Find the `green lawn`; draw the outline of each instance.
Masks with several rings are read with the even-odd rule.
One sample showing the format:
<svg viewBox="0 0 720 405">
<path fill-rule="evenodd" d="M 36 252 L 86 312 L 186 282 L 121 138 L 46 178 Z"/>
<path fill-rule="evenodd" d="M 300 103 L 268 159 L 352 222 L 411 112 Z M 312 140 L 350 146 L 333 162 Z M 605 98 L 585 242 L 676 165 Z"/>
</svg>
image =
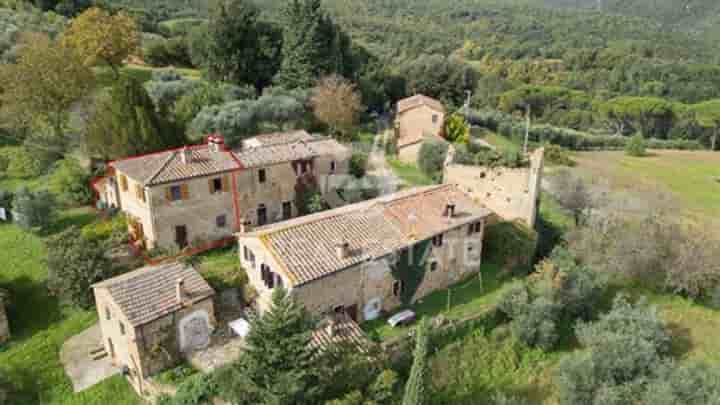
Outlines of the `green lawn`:
<svg viewBox="0 0 720 405">
<path fill-rule="evenodd" d="M 387 161 L 397 176 L 401 178 L 408 186 L 422 186 L 434 184 L 433 180 L 426 175 L 415 165 L 407 164 L 395 159 L 388 159 Z"/>
<path fill-rule="evenodd" d="M 9 314 L 13 337 L 0 353 L 0 371 L 7 375 L 17 391 L 14 401 L 19 404 L 111 404 L 129 405 L 138 403 L 137 398 L 128 384 L 120 377 L 106 381 L 79 395 L 73 395 L 71 384 L 59 361 L 59 352 L 64 341 L 92 325 L 96 320 L 96 313 L 92 311 L 67 310 L 60 307 L 56 299 L 48 295 L 45 283 L 47 276 L 47 268 L 43 262 L 46 254 L 43 240 L 39 237 L 22 231 L 14 225 L 2 224 L 0 228 L 0 283 L 12 292 Z M 88 224 L 94 216 L 86 209 L 68 210 L 61 216 L 51 231 L 55 232 L 72 224 Z"/>
<path fill-rule="evenodd" d="M 673 195 L 689 218 L 695 222 L 702 222 L 708 219 L 720 218 L 720 153 L 703 151 L 652 151 L 651 156 L 638 158 L 625 156 L 623 152 L 597 152 L 577 154 L 578 169 L 589 177 L 607 179 L 613 191 L 652 192 L 663 191 Z"/>
<path fill-rule="evenodd" d="M 479 315 L 493 306 L 504 292 L 509 283 L 499 279 L 499 268 L 493 264 L 485 263 L 481 267 L 482 281 L 478 275 L 453 286 L 448 290 L 440 290 L 430 294 L 417 302 L 410 308 L 416 313 L 418 318 L 431 317 L 442 314 L 448 319 L 457 320 Z M 392 328 L 386 322 L 388 317 L 400 311 L 399 309 L 390 314 L 377 320 L 364 323 L 362 328 L 370 335 L 385 339 L 396 337 L 407 333 L 412 326 Z"/>
<path fill-rule="evenodd" d="M 511 140 L 507 138 L 497 134 L 484 128 L 473 128 L 472 135 L 486 141 L 490 144 L 494 146 L 501 151 L 510 151 L 519 152 L 521 149 L 520 145 L 518 145 Z"/>
<path fill-rule="evenodd" d="M 244 285 L 246 279 L 245 274 L 241 269 L 236 244 L 233 244 L 225 248 L 212 250 L 198 255 L 198 264 L 197 268 L 209 284 L 217 290 L 223 290 L 227 288 L 240 287 Z"/>
</svg>

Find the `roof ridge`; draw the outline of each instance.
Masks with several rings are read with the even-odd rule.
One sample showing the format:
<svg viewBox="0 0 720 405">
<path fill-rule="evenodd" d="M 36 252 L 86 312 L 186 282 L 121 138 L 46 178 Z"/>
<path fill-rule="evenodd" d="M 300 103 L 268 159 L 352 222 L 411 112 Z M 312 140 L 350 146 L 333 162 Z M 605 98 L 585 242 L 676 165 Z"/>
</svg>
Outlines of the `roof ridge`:
<svg viewBox="0 0 720 405">
<path fill-rule="evenodd" d="M 172 267 L 181 266 L 184 268 L 190 268 L 197 271 L 193 265 L 185 265 L 177 261 L 169 262 L 154 265 L 147 265 L 126 273 L 92 284 L 91 288 L 99 287 L 106 288 L 115 284 L 132 278 L 148 271 L 156 271 Z"/>
<path fill-rule="evenodd" d="M 177 154 L 177 150 L 175 150 L 170 153 L 168 157 L 158 169 L 148 179 L 144 181 L 144 185 L 147 185 L 153 182 L 153 181 L 169 164 L 175 157 Z"/>
</svg>

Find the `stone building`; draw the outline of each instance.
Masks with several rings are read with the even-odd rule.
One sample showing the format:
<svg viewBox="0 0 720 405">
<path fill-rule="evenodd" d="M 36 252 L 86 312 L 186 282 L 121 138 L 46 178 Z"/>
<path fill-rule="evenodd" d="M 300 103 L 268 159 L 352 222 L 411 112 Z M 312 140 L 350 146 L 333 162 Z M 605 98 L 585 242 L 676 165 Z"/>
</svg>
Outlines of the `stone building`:
<svg viewBox="0 0 720 405">
<path fill-rule="evenodd" d="M 486 206 L 505 220 L 521 220 L 528 226 L 532 228 L 535 224 L 541 195 L 541 186 L 544 162 L 544 151 L 541 147 L 529 156 L 529 166 L 519 168 L 473 166 L 450 163 L 446 164 L 444 170 L 444 183 L 454 184 L 477 200 L 482 202 Z"/>
<path fill-rule="evenodd" d="M 10 339 L 10 332 L 9 323 L 6 311 L 6 307 L 9 295 L 0 288 L 0 344 L 4 343 Z"/>
<path fill-rule="evenodd" d="M 215 293 L 199 273 L 190 267 L 176 262 L 157 266 L 142 268 L 93 285 L 94 293 L 104 348 L 114 365 L 124 368 L 133 387 L 142 395 L 145 391 L 144 385 L 147 378 L 178 363 L 185 352 L 206 347 L 210 342 L 210 335 L 216 324 L 213 300 Z"/>
<path fill-rule="evenodd" d="M 299 214 L 296 202 L 298 188 L 301 182 L 314 181 L 322 193 L 328 193 L 331 176 L 348 174 L 351 151 L 332 139 L 313 136 L 304 131 L 260 135 L 243 142 L 241 146 L 231 150 L 226 147 L 222 137 L 209 135 L 207 144 L 192 146 L 119 160 L 111 163 L 108 178 L 94 182 L 103 206 L 115 206 L 127 214 L 132 241 L 145 248 L 183 249 L 188 246 L 201 246 L 209 242 L 229 238 L 246 222 L 255 225 L 261 225 L 295 217 Z"/>
<path fill-rule="evenodd" d="M 399 159 L 406 163 L 416 163 L 423 141 L 429 138 L 440 138 L 443 134 L 446 110 L 441 102 L 421 94 L 398 101 L 395 125 L 398 153 Z"/>
<path fill-rule="evenodd" d="M 258 293 L 257 305 L 261 311 L 267 309 L 271 301 L 272 290 L 280 286 L 287 288 L 304 306 L 316 314 L 345 313 L 358 322 L 379 317 L 381 311 L 389 311 L 401 305 L 411 303 L 435 290 L 447 287 L 480 270 L 482 244 L 485 220 L 492 213 L 453 185 L 439 185 L 408 190 L 359 203 L 260 228 L 250 232 L 238 234 L 240 259 L 251 283 Z"/>
</svg>

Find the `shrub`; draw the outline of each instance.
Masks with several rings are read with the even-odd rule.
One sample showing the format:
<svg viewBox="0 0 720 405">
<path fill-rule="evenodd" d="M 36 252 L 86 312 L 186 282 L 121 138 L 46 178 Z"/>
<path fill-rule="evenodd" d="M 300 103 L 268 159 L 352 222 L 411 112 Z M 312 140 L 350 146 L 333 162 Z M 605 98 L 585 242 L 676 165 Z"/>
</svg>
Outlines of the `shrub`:
<svg viewBox="0 0 720 405">
<path fill-rule="evenodd" d="M 557 145 L 550 144 L 546 144 L 544 147 L 545 151 L 544 155 L 545 161 L 551 164 L 571 167 L 576 165 L 576 162 L 571 158 L 569 150 Z"/>
<path fill-rule="evenodd" d="M 72 227 L 50 238 L 47 243 L 48 249 L 47 263 L 48 267 L 48 288 L 52 294 L 58 297 L 64 302 L 86 310 L 92 308 L 94 303 L 91 285 L 113 276 L 113 270 L 111 262 L 105 255 L 105 246 L 101 243 L 83 238 L 80 229 Z"/>
<path fill-rule="evenodd" d="M 642 135 L 639 133 L 631 137 L 627 143 L 625 147 L 625 153 L 629 156 L 638 157 L 642 157 L 646 155 L 646 150 L 645 141 Z"/>
<path fill-rule="evenodd" d="M 16 224 L 23 229 L 27 230 L 31 230 L 35 229 L 42 230 L 48 227 L 54 219 L 55 209 L 55 204 L 54 199 L 51 194 L 43 190 L 36 192 L 31 192 L 25 188 L 20 188 L 16 193 L 13 202 L 13 217 Z"/>
<path fill-rule="evenodd" d="M 671 344 L 671 339 L 666 327 L 656 308 L 648 306 L 644 300 L 636 304 L 630 303 L 625 295 L 620 294 L 614 299 L 612 310 L 608 313 L 601 316 L 599 320 L 593 323 L 580 323 L 576 328 L 576 332 L 581 345 L 588 347 L 600 347 L 609 342 L 615 341 L 628 343 L 632 341 L 642 340 L 648 342 L 658 355 L 662 356 L 670 354 Z"/>
<path fill-rule="evenodd" d="M 368 154 L 361 152 L 355 152 L 352 156 L 349 165 L 349 170 L 350 174 L 357 178 L 365 177 L 369 157 Z"/>
<path fill-rule="evenodd" d="M 93 194 L 90 188 L 90 173 L 82 168 L 78 162 L 70 157 L 58 162 L 57 162 L 49 180 L 50 189 L 62 202 L 70 204 L 89 204 L 92 200 Z"/>
<path fill-rule="evenodd" d="M 442 140 L 429 140 L 422 143 L 418 156 L 418 167 L 428 176 L 433 177 L 442 171 L 449 145 L 448 143 Z"/>
<path fill-rule="evenodd" d="M 213 399 L 218 393 L 218 385 L 215 374 L 207 374 L 199 373 L 188 378 L 179 385 L 174 397 L 164 396 L 158 398 L 157 405 L 204 405 L 211 404 Z"/>
<path fill-rule="evenodd" d="M 483 260 L 489 262 L 527 274 L 529 271 L 530 262 L 534 255 L 538 235 L 524 224 L 519 222 L 500 222 L 486 227 L 484 237 Z"/>
<path fill-rule="evenodd" d="M 4 147 L 0 152 L 7 164 L 6 172 L 9 177 L 24 179 L 37 177 L 44 174 L 49 164 L 44 154 L 36 153 L 32 153 L 25 147 Z"/>
<path fill-rule="evenodd" d="M 720 397 L 720 369 L 700 363 L 694 363 L 687 366 L 678 366 L 672 363 L 660 368 L 658 377 L 648 385 L 642 403 L 656 405 L 674 405 L 678 404 L 691 405 L 717 404 Z"/>
<path fill-rule="evenodd" d="M 175 66 L 192 67 L 193 63 L 189 52 L 187 39 L 183 37 L 175 37 L 167 40 L 151 42 L 144 50 L 144 61 L 152 66 L 159 67 L 172 65 Z"/>
<path fill-rule="evenodd" d="M 548 351 L 554 348 L 558 341 L 559 337 L 557 322 L 561 309 L 557 304 L 543 297 L 539 297 L 529 304 L 519 316 L 515 317 L 511 325 L 511 329 L 518 339 L 529 346 L 534 347 L 538 347 L 544 350 Z"/>
<path fill-rule="evenodd" d="M 94 222 L 83 227 L 81 230 L 82 237 L 88 240 L 97 242 L 108 241 L 112 244 L 121 244 L 127 236 L 127 225 L 126 218 L 122 215 L 115 215 L 109 220 L 103 220 Z"/>
</svg>

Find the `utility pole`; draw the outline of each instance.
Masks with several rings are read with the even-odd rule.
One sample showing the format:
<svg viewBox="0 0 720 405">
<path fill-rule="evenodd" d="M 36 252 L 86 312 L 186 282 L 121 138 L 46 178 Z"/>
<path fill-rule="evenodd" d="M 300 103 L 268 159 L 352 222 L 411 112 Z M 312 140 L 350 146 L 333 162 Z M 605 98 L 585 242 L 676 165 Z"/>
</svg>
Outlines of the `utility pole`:
<svg viewBox="0 0 720 405">
<path fill-rule="evenodd" d="M 529 104 L 526 104 L 526 121 L 525 136 L 523 149 L 523 153 L 526 154 L 528 153 L 529 131 L 530 129 L 531 119 L 530 117 L 531 109 Z"/>
<path fill-rule="evenodd" d="M 466 116 L 469 113 L 471 96 L 472 95 L 472 91 L 468 90 L 466 90 L 467 97 L 466 102 L 464 107 Z"/>
</svg>

